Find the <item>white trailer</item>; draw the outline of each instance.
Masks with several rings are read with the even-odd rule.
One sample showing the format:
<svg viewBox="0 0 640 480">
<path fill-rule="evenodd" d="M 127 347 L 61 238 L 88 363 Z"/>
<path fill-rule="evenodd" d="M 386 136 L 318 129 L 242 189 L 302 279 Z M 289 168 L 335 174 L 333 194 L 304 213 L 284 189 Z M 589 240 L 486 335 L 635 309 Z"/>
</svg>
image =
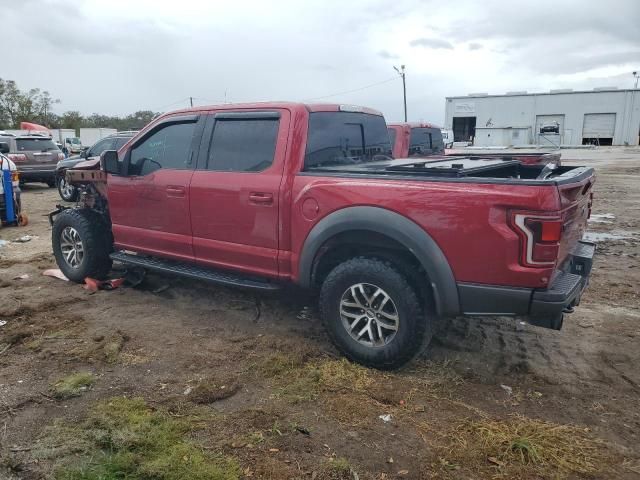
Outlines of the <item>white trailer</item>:
<svg viewBox="0 0 640 480">
<path fill-rule="evenodd" d="M 50 129 L 51 136 L 55 142 L 58 142 L 64 145 L 66 138 L 72 138 L 76 137 L 76 133 L 75 129 Z"/>
<path fill-rule="evenodd" d="M 113 134 L 117 133 L 117 129 L 107 128 L 80 128 L 80 140 L 83 146 L 91 146 L 99 140 Z"/>
</svg>

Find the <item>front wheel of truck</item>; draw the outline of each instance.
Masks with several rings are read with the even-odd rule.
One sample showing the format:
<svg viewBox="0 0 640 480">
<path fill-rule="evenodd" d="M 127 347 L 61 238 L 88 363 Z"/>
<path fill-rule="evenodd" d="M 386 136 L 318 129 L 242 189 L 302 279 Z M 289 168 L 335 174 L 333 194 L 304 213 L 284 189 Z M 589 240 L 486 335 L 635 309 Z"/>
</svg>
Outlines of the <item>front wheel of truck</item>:
<svg viewBox="0 0 640 480">
<path fill-rule="evenodd" d="M 105 223 L 101 216 L 97 213 L 88 209 L 67 209 L 58 215 L 55 220 L 52 231 L 52 243 L 55 259 L 61 271 L 72 281 L 82 283 L 88 277 L 99 279 L 103 278 L 109 273 L 112 264 L 109 254 L 111 250 L 110 242 L 111 236 Z"/>
<path fill-rule="evenodd" d="M 431 338 L 434 320 L 426 314 L 417 294 L 406 276 L 391 265 L 381 260 L 366 258 L 353 258 L 342 263 L 331 271 L 321 286 L 319 305 L 322 320 L 330 338 L 341 352 L 349 359 L 370 367 L 382 369 L 392 369 L 400 367 L 422 352 Z"/>
</svg>

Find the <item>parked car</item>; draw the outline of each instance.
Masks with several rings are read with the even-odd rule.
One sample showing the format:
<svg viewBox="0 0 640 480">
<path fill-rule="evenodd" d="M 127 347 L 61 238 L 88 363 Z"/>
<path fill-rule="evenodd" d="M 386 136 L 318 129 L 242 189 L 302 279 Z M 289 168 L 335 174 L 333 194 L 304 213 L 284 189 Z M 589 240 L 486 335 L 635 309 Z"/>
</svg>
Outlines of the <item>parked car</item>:
<svg viewBox="0 0 640 480">
<path fill-rule="evenodd" d="M 429 344 L 436 317 L 452 318 L 459 315 L 518 316 L 534 325 L 560 330 L 565 313 L 574 310 L 588 282 L 595 246 L 581 240 L 591 210 L 594 169 L 585 167 L 528 166 L 514 160 L 446 158 L 434 163 L 418 159 L 393 160 L 385 119 L 376 111 L 359 107 L 289 103 L 259 103 L 185 109 L 156 118 L 118 152 L 106 150 L 99 160 L 78 165 L 66 175 L 84 190 L 81 205 L 52 212 L 52 246 L 58 266 L 71 281 L 83 282 L 86 277 L 105 278 L 114 260 L 132 266 L 234 286 L 273 291 L 289 283 L 318 293 L 320 315 L 330 338 L 348 358 L 376 368 L 395 368 L 411 360 Z"/>
<path fill-rule="evenodd" d="M 454 135 L 453 130 L 449 129 L 441 129 L 441 132 L 445 146 L 445 148 L 452 148 L 454 140 Z"/>
<path fill-rule="evenodd" d="M 68 183 L 65 177 L 66 171 L 79 163 L 94 158 L 98 158 L 105 150 L 118 150 L 138 132 L 133 131 L 122 131 L 100 140 L 89 148 L 77 155 L 69 157 L 58 162 L 56 166 L 56 181 L 59 194 L 62 199 L 66 201 L 76 201 L 78 197 L 78 191 L 77 187 Z"/>
<path fill-rule="evenodd" d="M 435 126 L 429 123 L 395 123 L 389 124 L 388 129 L 391 143 L 393 147 L 393 154 L 394 158 L 424 157 L 434 155 L 440 155 L 444 154 L 444 143 L 440 127 Z"/>
<path fill-rule="evenodd" d="M 55 186 L 55 170 L 57 162 L 63 159 L 64 155 L 50 137 L 42 135 L 24 135 L 20 136 L 2 135 L 0 141 L 9 144 L 9 152 L 6 156 L 16 164 L 20 175 L 20 181 L 22 184 L 30 182 L 43 182 L 51 187 Z"/>
<path fill-rule="evenodd" d="M 560 151 L 546 153 L 542 152 L 491 153 L 479 152 L 444 152 L 445 142 L 440 128 L 428 123 L 398 123 L 389 125 L 389 135 L 393 148 L 393 158 L 405 158 L 416 157 L 420 158 L 435 157 L 434 162 L 443 155 L 449 157 L 500 158 L 506 160 L 517 160 L 524 164 L 531 165 L 544 165 L 548 163 L 561 164 L 561 155 Z"/>
<path fill-rule="evenodd" d="M 84 148 L 80 138 L 76 137 L 65 137 L 64 140 L 64 148 L 67 150 L 68 154 L 79 154 Z"/>
</svg>

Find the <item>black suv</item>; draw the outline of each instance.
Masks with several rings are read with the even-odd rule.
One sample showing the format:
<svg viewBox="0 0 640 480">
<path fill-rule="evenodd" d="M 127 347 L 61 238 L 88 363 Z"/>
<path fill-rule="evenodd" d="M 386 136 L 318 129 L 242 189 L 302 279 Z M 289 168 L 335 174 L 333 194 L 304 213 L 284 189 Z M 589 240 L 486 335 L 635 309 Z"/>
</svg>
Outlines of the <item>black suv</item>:
<svg viewBox="0 0 640 480">
<path fill-rule="evenodd" d="M 106 150 L 118 150 L 134 136 L 139 132 L 135 131 L 122 131 L 101 139 L 92 146 L 78 155 L 75 155 L 58 162 L 56 168 L 56 181 L 59 194 L 62 199 L 66 201 L 76 201 L 78 196 L 78 191 L 77 187 L 68 184 L 65 177 L 66 170 L 73 167 L 80 162 L 97 158 Z"/>
</svg>

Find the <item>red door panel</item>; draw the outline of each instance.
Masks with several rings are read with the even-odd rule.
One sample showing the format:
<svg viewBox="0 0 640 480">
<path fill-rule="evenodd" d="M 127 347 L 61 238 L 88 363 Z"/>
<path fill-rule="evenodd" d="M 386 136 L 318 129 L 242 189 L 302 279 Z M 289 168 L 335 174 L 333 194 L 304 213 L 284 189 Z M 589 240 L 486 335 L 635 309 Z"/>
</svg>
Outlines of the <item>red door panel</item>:
<svg viewBox="0 0 640 480">
<path fill-rule="evenodd" d="M 161 169 L 147 175 L 130 177 L 110 176 L 108 182 L 109 187 L 108 191 L 111 216 L 115 243 L 118 248 L 129 249 L 149 254 L 186 260 L 193 260 L 192 236 L 189 209 L 189 184 L 194 170 L 183 170 Z"/>
<path fill-rule="evenodd" d="M 226 143 L 227 158 L 234 158 L 241 163 L 244 157 L 237 152 L 244 152 L 247 144 L 261 145 L 261 139 L 255 137 L 257 129 L 250 123 L 260 121 L 262 117 L 252 117 L 252 112 L 240 112 L 236 122 L 247 122 L 245 130 L 228 131 L 221 127 L 224 121 L 220 116 L 206 128 L 197 169 L 194 173 L 190 187 L 190 210 L 193 229 L 193 246 L 196 262 L 209 266 L 228 268 L 273 277 L 278 276 L 279 216 L 279 194 L 285 160 L 290 115 L 288 110 L 278 110 L 277 126 L 273 133 L 269 161 L 263 171 L 229 171 L 237 168 L 233 162 L 226 164 L 223 170 L 209 170 L 209 152 L 213 152 L 221 143 Z"/>
<path fill-rule="evenodd" d="M 191 195 L 194 253 L 198 261 L 202 263 L 250 271 L 267 275 L 277 275 L 278 226 L 278 194 L 281 177 L 281 173 L 252 173 L 196 171 L 191 182 Z"/>
</svg>

